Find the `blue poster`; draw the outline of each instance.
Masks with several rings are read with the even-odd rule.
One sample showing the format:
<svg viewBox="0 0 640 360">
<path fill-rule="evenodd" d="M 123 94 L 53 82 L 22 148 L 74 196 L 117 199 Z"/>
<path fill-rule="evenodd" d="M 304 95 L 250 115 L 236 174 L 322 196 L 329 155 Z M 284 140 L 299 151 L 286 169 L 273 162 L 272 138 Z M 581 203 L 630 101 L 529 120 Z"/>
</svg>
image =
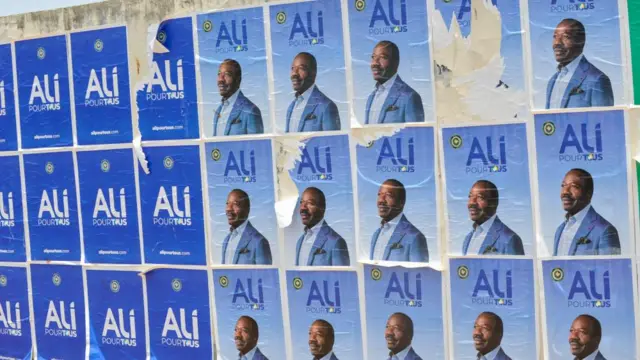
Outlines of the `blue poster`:
<svg viewBox="0 0 640 360">
<path fill-rule="evenodd" d="M 156 269 L 146 274 L 150 343 L 152 359 L 204 359 L 213 357 L 211 320 L 209 301 L 209 283 L 207 271 L 202 270 Z"/>
<path fill-rule="evenodd" d="M 343 39 L 341 1 L 337 0 L 315 0 L 288 4 L 270 6 L 271 39 L 273 62 L 275 97 L 275 117 L 276 130 L 281 133 L 329 131 L 350 128 L 346 87 L 346 70 Z"/>
<path fill-rule="evenodd" d="M 434 122 L 431 66 L 427 8 L 426 1 L 409 3 L 405 0 L 378 0 L 372 1 L 358 0 L 348 2 L 349 22 L 351 42 L 351 56 L 354 90 L 353 106 L 358 122 L 365 125 L 416 122 Z"/>
<path fill-rule="evenodd" d="M 426 359 L 445 359 L 445 339 L 442 297 L 442 272 L 428 268 L 381 267 L 364 265 L 368 354 L 370 358 L 385 358 L 383 354 L 407 360 Z"/>
<path fill-rule="evenodd" d="M 209 143 L 205 145 L 207 160 L 207 177 L 208 181 L 210 217 L 209 222 L 213 263 L 228 265 L 267 265 L 278 264 L 279 251 L 278 246 L 278 229 L 274 205 L 275 199 L 272 154 L 272 145 L 270 140 Z"/>
<path fill-rule="evenodd" d="M 149 162 L 150 174 L 146 174 L 139 168 L 140 192 L 144 245 L 145 262 L 159 264 L 181 264 L 202 265 L 206 264 L 204 217 L 199 150 L 199 146 L 177 146 L 173 147 L 149 147 L 144 149 Z"/>
<path fill-rule="evenodd" d="M 363 259 L 381 261 L 424 262 L 440 262 L 440 253 L 438 235 L 438 215 L 436 203 L 435 158 L 434 132 L 432 127 L 404 128 L 391 136 L 385 136 L 363 145 L 357 145 L 359 219 L 360 229 L 359 236 L 360 252 L 359 257 Z"/>
<path fill-rule="evenodd" d="M 8 157 L 0 157 L 0 168 L 4 170 L 0 175 L 0 261 L 26 261 L 25 236 L 25 230 L 24 226 L 21 177 L 20 160 L 18 156 L 10 156 Z"/>
<path fill-rule="evenodd" d="M 142 90 L 137 91 L 136 98 L 139 111 L 139 125 L 143 140 L 193 139 L 199 137 L 198 111 L 192 21 L 191 16 L 182 18 L 166 20 L 161 23 L 156 34 L 155 46 L 166 52 L 153 54 L 152 72 L 149 81 Z"/>
<path fill-rule="evenodd" d="M 131 149 L 120 149 L 116 150 L 77 152 L 84 240 L 85 260 L 89 263 L 104 263 L 139 264 L 141 260 L 140 253 L 140 242 L 134 169 L 134 157 Z"/>
<path fill-rule="evenodd" d="M 60 35 L 51 37 L 17 41 L 15 45 L 20 116 L 22 148 L 56 147 L 73 145 L 70 96 L 66 36 Z"/>
<path fill-rule="evenodd" d="M 17 127 L 14 88 L 14 79 L 12 57 L 12 51 L 11 44 L 0 45 L 0 151 L 11 150 L 17 150 Z"/>
<path fill-rule="evenodd" d="M 87 279 L 90 329 L 89 345 L 90 351 L 90 359 L 94 360 L 117 359 L 144 359 L 146 355 L 145 314 L 142 279 L 136 271 L 120 271 L 86 270 Z"/>
<path fill-rule="evenodd" d="M 451 358 L 459 360 L 477 360 L 480 353 L 488 358 L 500 359 L 539 360 L 537 348 L 536 307 L 535 301 L 538 297 L 534 283 L 533 261 L 526 259 L 469 259 L 459 258 L 450 260 L 451 278 L 451 303 L 453 342 Z"/>
<path fill-rule="evenodd" d="M 126 27 L 121 26 L 112 28 L 71 33 L 71 39 L 74 93 L 76 117 L 76 125 L 78 144 L 83 145 L 132 142 L 131 108 L 129 78 L 129 71 Z"/>
<path fill-rule="evenodd" d="M 219 349 L 218 355 L 223 359 L 234 359 L 245 356 L 249 359 L 274 360 L 286 358 L 280 286 L 279 278 L 277 269 L 243 270 L 214 270 L 215 301 L 219 343 L 217 348 Z"/>
<path fill-rule="evenodd" d="M 528 0 L 529 10 L 533 96 L 533 108 L 540 109 L 579 108 L 621 105 L 627 103 L 624 87 L 623 47 L 618 1 L 588 0 Z"/>
<path fill-rule="evenodd" d="M 27 269 L 23 267 L 0 267 L 0 358 L 11 359 L 30 359 L 32 343 L 30 315 L 28 295 L 28 288 Z"/>
<path fill-rule="evenodd" d="M 629 218 L 629 193 L 627 177 L 627 155 L 625 134 L 624 111 L 616 111 L 545 114 L 535 115 L 535 129 L 538 176 L 540 220 L 538 232 L 543 241 L 537 250 L 541 256 L 608 255 L 633 254 L 633 240 Z"/>
<path fill-rule="evenodd" d="M 446 128 L 442 130 L 448 214 L 448 253 L 458 255 L 534 255 L 534 247 L 527 139 L 525 124 L 482 126 L 456 128 Z"/>
<path fill-rule="evenodd" d="M 289 175 L 297 187 L 299 196 L 291 224 L 284 229 L 286 264 L 298 266 L 348 266 L 356 262 L 355 247 L 353 196 L 349 142 L 348 135 L 334 135 L 336 136 L 314 137 L 303 142 L 298 154 L 294 168 L 289 171 Z"/>
<path fill-rule="evenodd" d="M 262 7 L 244 9 L 203 14 L 197 16 L 200 73 L 201 79 L 201 92 L 203 133 L 207 137 L 259 134 L 272 132 L 272 123 L 270 119 L 267 62 L 263 11 Z"/>
<path fill-rule="evenodd" d="M 631 259 L 599 259 L 597 260 L 555 260 L 543 261 L 542 266 L 544 285 L 545 311 L 547 337 L 544 341 L 548 348 L 544 359 L 557 360 L 572 358 L 586 359 L 590 357 L 596 359 L 636 359 L 636 330 L 634 310 L 634 293 L 632 263 Z"/>
<path fill-rule="evenodd" d="M 24 155 L 24 173 L 26 185 L 30 248 L 32 260 L 48 260 L 79 261 L 81 257 L 79 222 L 73 156 L 71 152 L 34 154 Z"/>
<path fill-rule="evenodd" d="M 363 360 L 363 350 L 358 290 L 358 281 L 356 272 L 346 271 L 287 271 L 287 290 L 288 296 L 290 325 L 293 348 L 293 359 L 324 359 Z"/>
<path fill-rule="evenodd" d="M 83 271 L 81 266 L 65 265 L 45 265 L 31 264 L 31 271 L 32 295 L 38 358 L 47 359 L 84 360 L 86 347 L 85 302 L 84 296 Z"/>
</svg>

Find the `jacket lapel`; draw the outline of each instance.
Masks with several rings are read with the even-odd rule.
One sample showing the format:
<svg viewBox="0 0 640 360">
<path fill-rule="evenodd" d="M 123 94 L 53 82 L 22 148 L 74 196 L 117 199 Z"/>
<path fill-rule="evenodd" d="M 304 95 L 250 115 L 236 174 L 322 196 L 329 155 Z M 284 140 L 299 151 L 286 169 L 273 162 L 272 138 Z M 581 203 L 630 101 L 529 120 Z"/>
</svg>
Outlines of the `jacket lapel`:
<svg viewBox="0 0 640 360">
<path fill-rule="evenodd" d="M 319 102 L 319 91 L 316 86 L 313 90 L 307 102 L 300 120 L 298 124 L 298 132 L 302 132 L 304 128 L 305 121 L 309 115 L 313 114 Z"/>
<path fill-rule="evenodd" d="M 400 78 L 398 77 L 389 91 L 388 95 L 383 105 L 378 118 L 378 124 L 384 123 L 387 111 L 387 109 L 395 105 L 399 98 L 400 93 L 399 91 L 400 83 L 399 85 Z"/>
<path fill-rule="evenodd" d="M 496 215 L 496 217 L 490 229 L 488 230 L 483 242 L 479 250 L 479 255 L 483 255 L 487 248 L 494 247 L 498 240 L 500 236 L 500 230 L 502 230 L 503 224 Z"/>
<path fill-rule="evenodd" d="M 236 120 L 240 116 L 242 109 L 244 105 L 244 99 L 245 99 L 241 91 L 240 91 L 232 109 L 232 110 L 229 115 L 228 120 L 225 127 L 225 131 L 224 136 L 229 135 L 231 127 L 231 125 L 235 119 Z"/>
<path fill-rule="evenodd" d="M 246 226 L 241 238 L 239 242 L 234 255 L 234 259 L 233 264 L 237 264 L 241 252 L 246 250 L 250 243 L 252 238 L 253 238 L 253 228 L 250 223 L 247 223 L 247 226 Z"/>
<path fill-rule="evenodd" d="M 464 240 L 463 247 L 463 255 L 467 255 L 468 248 L 470 244 L 471 239 L 473 235 L 473 230 L 467 234 Z"/>
<path fill-rule="evenodd" d="M 575 255 L 577 248 L 577 243 L 580 238 L 587 238 L 588 236 L 595 226 L 595 223 L 597 219 L 595 215 L 595 211 L 592 206 L 587 213 L 580 226 L 574 236 L 572 240 L 571 246 L 569 252 L 570 255 Z"/>
<path fill-rule="evenodd" d="M 295 103 L 295 97 L 294 99 L 290 104 L 287 110 L 286 125 L 285 133 L 286 132 L 290 132 L 290 125 L 292 113 Z"/>
<path fill-rule="evenodd" d="M 556 71 L 549 81 L 548 86 L 547 84 L 546 103 L 546 109 L 550 108 L 550 101 L 552 92 L 555 85 L 555 82 L 560 72 Z"/>
<path fill-rule="evenodd" d="M 369 124 L 370 122 L 369 115 L 370 117 L 370 108 L 372 104 L 375 95 L 375 91 L 374 90 L 368 97 L 365 109 L 365 124 Z"/>
<path fill-rule="evenodd" d="M 400 220 L 386 246 L 384 255 L 383 259 L 388 260 L 391 250 L 401 245 L 400 243 L 406 232 L 407 221 L 404 215 L 403 215 Z"/>
<path fill-rule="evenodd" d="M 329 232 L 329 228 L 326 222 L 323 219 L 323 223 L 314 241 L 314 243 L 311 249 L 311 253 L 308 259 L 307 265 L 309 266 L 313 265 L 314 258 L 317 252 L 323 249 L 324 245 L 328 239 L 327 233 Z"/>
<path fill-rule="evenodd" d="M 582 83 L 585 79 L 589 64 L 586 59 L 583 57 L 577 67 L 570 81 L 569 82 L 562 99 L 562 108 L 566 108 L 568 104 L 570 95 L 573 90 L 580 87 Z"/>
</svg>

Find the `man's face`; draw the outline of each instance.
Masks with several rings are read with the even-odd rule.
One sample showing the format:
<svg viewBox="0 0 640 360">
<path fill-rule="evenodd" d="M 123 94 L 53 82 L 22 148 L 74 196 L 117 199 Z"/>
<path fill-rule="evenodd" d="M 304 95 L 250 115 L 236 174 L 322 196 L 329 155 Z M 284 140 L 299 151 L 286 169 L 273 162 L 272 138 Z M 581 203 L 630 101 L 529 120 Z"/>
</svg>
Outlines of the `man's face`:
<svg viewBox="0 0 640 360">
<path fill-rule="evenodd" d="M 556 61 L 561 64 L 567 64 L 581 54 L 582 50 L 583 44 L 579 44 L 576 35 L 577 29 L 572 25 L 562 22 L 561 22 L 554 31 L 553 40 L 553 49 Z"/>
<path fill-rule="evenodd" d="M 293 89 L 299 94 L 304 93 L 315 81 L 315 70 L 311 68 L 311 63 L 310 59 L 306 56 L 297 56 L 294 60 L 291 69 L 291 74 L 290 76 L 292 84 Z"/>
<path fill-rule="evenodd" d="M 496 210 L 494 203 L 496 199 L 492 199 L 492 193 L 482 182 L 474 185 L 470 191 L 468 198 L 468 209 L 471 220 L 477 223 L 482 223 L 495 214 Z"/>
<path fill-rule="evenodd" d="M 400 200 L 400 189 L 390 184 L 383 183 L 379 189 L 378 194 L 377 200 L 378 214 L 384 221 L 389 221 L 396 217 L 403 210 L 404 204 Z"/>
<path fill-rule="evenodd" d="M 234 332 L 234 336 L 235 344 L 237 349 L 240 353 L 245 354 L 255 347 L 257 343 L 258 339 L 255 335 L 254 329 L 252 329 L 252 325 L 248 319 L 240 318 L 237 323 Z"/>
<path fill-rule="evenodd" d="M 226 204 L 226 214 L 229 225 L 235 228 L 244 222 L 248 217 L 250 209 L 247 205 L 247 201 L 242 194 L 235 192 L 231 192 L 228 196 Z"/>
<path fill-rule="evenodd" d="M 307 227 L 310 228 L 317 224 L 324 216 L 324 210 L 320 201 L 319 196 L 315 191 L 305 191 L 302 196 L 300 203 L 299 211 L 301 218 L 302 223 Z"/>
<path fill-rule="evenodd" d="M 391 316 L 387 322 L 385 332 L 385 337 L 388 349 L 395 354 L 403 350 L 411 344 L 411 340 L 406 332 L 405 333 L 407 325 L 402 317 L 398 316 Z"/>
<path fill-rule="evenodd" d="M 371 59 L 371 63 L 370 65 L 372 72 L 374 80 L 381 83 L 392 77 L 397 71 L 398 64 L 397 63 L 397 59 L 394 59 L 392 53 L 390 46 L 378 45 L 374 49 Z"/>
<path fill-rule="evenodd" d="M 576 172 L 568 172 L 564 179 L 561 186 L 561 197 L 563 208 L 565 211 L 572 215 L 580 211 L 590 203 L 591 197 L 586 191 L 584 181 Z"/>
<path fill-rule="evenodd" d="M 310 351 L 313 356 L 317 358 L 321 358 L 327 354 L 331 351 L 333 346 L 333 339 L 331 339 L 328 328 L 322 324 L 314 323 L 311 327 L 309 331 L 309 345 Z"/>
<path fill-rule="evenodd" d="M 572 354 L 581 359 L 594 352 L 599 347 L 600 338 L 593 336 L 593 327 L 590 320 L 588 318 L 578 317 L 572 324 L 569 334 L 569 341 Z"/>
<path fill-rule="evenodd" d="M 490 316 L 482 315 L 477 318 L 477 319 L 474 325 L 473 338 L 475 349 L 484 355 L 496 348 L 500 344 L 501 338 L 494 330 L 495 326 L 495 321 Z"/>
<path fill-rule="evenodd" d="M 224 98 L 230 97 L 239 87 L 240 83 L 237 72 L 235 71 L 234 67 L 226 63 L 224 63 L 219 66 L 217 82 L 219 90 L 220 95 Z"/>
</svg>

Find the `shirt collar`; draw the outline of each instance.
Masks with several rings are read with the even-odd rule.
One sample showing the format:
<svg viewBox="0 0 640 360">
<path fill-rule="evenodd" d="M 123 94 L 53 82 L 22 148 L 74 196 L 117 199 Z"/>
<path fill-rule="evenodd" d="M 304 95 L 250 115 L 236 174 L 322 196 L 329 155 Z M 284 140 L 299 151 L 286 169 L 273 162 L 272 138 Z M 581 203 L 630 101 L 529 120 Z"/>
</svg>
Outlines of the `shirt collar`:
<svg viewBox="0 0 640 360">
<path fill-rule="evenodd" d="M 399 360 L 404 360 L 408 354 L 411 349 L 412 349 L 411 344 L 404 349 L 396 354 L 394 354 L 390 353 L 390 357 L 396 356 L 398 359 Z"/>
<path fill-rule="evenodd" d="M 497 213 L 496 213 L 483 223 L 481 224 L 475 224 L 474 222 L 474 230 L 478 229 L 476 228 L 481 228 L 483 232 L 488 230 L 491 227 L 495 220 L 497 216 Z"/>
<path fill-rule="evenodd" d="M 495 349 L 484 355 L 484 357 L 488 360 L 494 360 L 501 349 L 501 346 L 497 346 Z"/>
<path fill-rule="evenodd" d="M 333 351 L 329 352 L 328 354 L 318 360 L 330 360 L 333 355 Z"/>
<path fill-rule="evenodd" d="M 581 223 L 586 216 L 586 215 L 591 208 L 591 206 L 589 203 L 588 205 L 577 213 L 570 217 L 568 213 L 565 215 L 567 220 L 568 220 L 572 217 L 575 218 L 576 222 L 577 223 Z"/>
<path fill-rule="evenodd" d="M 567 70 L 569 73 L 573 73 L 578 66 L 580 62 L 584 56 L 585 55 L 581 54 L 578 56 L 566 65 L 564 66 Z M 563 67 L 559 65 L 558 68 L 559 71 L 561 71 Z"/>
<path fill-rule="evenodd" d="M 257 344 L 256 346 L 244 355 L 241 355 L 238 357 L 242 358 L 242 356 L 246 357 L 247 360 L 252 360 L 256 352 L 258 347 L 257 348 Z"/>
<path fill-rule="evenodd" d="M 238 90 L 231 95 L 226 101 L 227 101 L 229 105 L 233 105 L 238 97 L 240 92 L 240 91 L 239 87 Z M 223 98 L 222 100 L 221 98 L 221 102 L 224 102 Z"/>
<path fill-rule="evenodd" d="M 397 73 L 390 78 L 388 80 L 381 84 L 377 83 L 375 85 L 375 89 L 377 90 L 381 90 L 383 91 L 389 89 L 393 86 L 398 75 Z"/>
<path fill-rule="evenodd" d="M 300 95 L 296 96 L 296 101 L 298 97 L 302 97 L 302 100 L 307 100 L 310 95 L 316 87 L 315 83 L 309 87 L 305 92 Z"/>
<path fill-rule="evenodd" d="M 322 218 L 319 222 L 310 229 L 305 228 L 305 232 L 307 232 L 309 229 L 314 234 L 323 226 L 324 222 L 324 218 Z"/>
<path fill-rule="evenodd" d="M 245 220 L 244 222 L 235 229 L 230 229 L 230 232 L 237 231 L 239 233 L 243 232 L 246 227 L 248 223 L 248 220 Z"/>
<path fill-rule="evenodd" d="M 403 215 L 403 212 L 401 212 L 395 217 L 389 221 L 388 222 L 384 222 L 384 220 L 381 221 L 381 226 L 389 225 L 390 226 L 394 226 L 394 227 L 398 224 L 401 219 Z"/>
<path fill-rule="evenodd" d="M 598 353 L 599 353 L 599 349 L 597 349 L 590 354 L 581 360 L 595 360 Z"/>
</svg>

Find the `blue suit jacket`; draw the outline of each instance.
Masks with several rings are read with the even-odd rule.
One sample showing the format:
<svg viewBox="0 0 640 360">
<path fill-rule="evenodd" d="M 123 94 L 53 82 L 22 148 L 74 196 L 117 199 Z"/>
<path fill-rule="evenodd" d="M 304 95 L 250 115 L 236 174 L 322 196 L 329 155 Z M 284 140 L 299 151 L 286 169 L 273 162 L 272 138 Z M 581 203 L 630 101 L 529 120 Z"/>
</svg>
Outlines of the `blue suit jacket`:
<svg viewBox="0 0 640 360">
<path fill-rule="evenodd" d="M 478 255 L 525 255 L 521 238 L 501 221 L 497 215 L 491 227 L 488 231 L 482 245 L 479 250 Z M 472 230 L 465 238 L 462 251 L 463 255 L 466 255 L 474 232 Z"/>
<path fill-rule="evenodd" d="M 233 107 L 229 115 L 224 132 L 224 134 L 217 134 L 217 132 L 219 113 L 216 111 L 214 115 L 213 130 L 214 136 L 219 136 L 255 134 L 262 134 L 264 131 L 263 123 L 260 109 L 243 95 L 242 91 L 239 92 Z"/>
<path fill-rule="evenodd" d="M 233 264 L 254 265 L 272 265 L 272 257 L 269 243 L 265 237 L 254 228 L 247 219 L 247 224 L 236 249 L 233 260 Z M 223 244 L 222 257 L 226 260 L 226 251 L 232 251 L 226 247 L 228 247 L 228 238 Z"/>
<path fill-rule="evenodd" d="M 503 350 L 501 347 L 500 349 L 496 355 L 497 356 L 493 359 L 496 360 L 512 360 Z"/>
<path fill-rule="evenodd" d="M 291 118 L 295 101 L 290 104 L 287 111 L 286 124 L 286 132 L 332 131 L 341 129 L 340 116 L 336 104 L 320 91 L 317 86 L 313 90 L 307 102 L 298 125 L 297 129 L 290 129 Z"/>
<path fill-rule="evenodd" d="M 403 215 L 394 230 L 385 249 L 382 260 L 391 261 L 418 262 L 429 262 L 428 248 L 425 236 L 411 223 Z M 373 260 L 379 231 L 377 230 L 372 239 L 370 250 L 370 259 Z"/>
<path fill-rule="evenodd" d="M 613 106 L 614 102 L 613 92 L 610 79 L 600 70 L 593 65 L 583 57 L 569 82 L 562 99 L 561 108 L 574 108 L 585 107 L 608 106 Z M 557 71 L 548 82 L 546 96 L 546 109 L 550 109 L 550 102 L 552 91 L 559 73 Z"/>
<path fill-rule="evenodd" d="M 416 354 L 416 353 L 413 348 L 411 348 L 404 359 L 405 360 L 422 360 L 422 358 Z"/>
<path fill-rule="evenodd" d="M 374 99 L 375 92 L 371 94 L 368 98 L 365 111 L 365 124 L 381 124 L 413 122 L 425 122 L 422 100 L 418 93 L 401 80 L 399 74 L 390 90 L 377 119 L 369 119 L 370 109 Z"/>
<path fill-rule="evenodd" d="M 298 240 L 296 248 L 296 266 L 350 266 L 350 260 L 346 241 L 324 221 L 317 235 L 309 255 L 307 264 L 299 264 L 300 253 L 304 236 L 301 236 Z"/>
<path fill-rule="evenodd" d="M 598 353 L 596 355 L 595 360 L 606 360 L 606 359 L 598 350 Z"/>
<path fill-rule="evenodd" d="M 621 249 L 618 232 L 614 226 L 601 216 L 591 207 L 584 218 L 573 239 L 568 254 L 569 256 L 580 255 L 616 255 L 620 254 Z M 567 254 L 558 254 L 559 242 L 566 223 L 564 221 L 557 229 L 554 238 L 554 256 L 563 256 Z"/>
<path fill-rule="evenodd" d="M 268 358 L 261 353 L 259 349 L 260 348 L 256 348 L 256 352 L 254 354 L 253 358 L 250 360 L 268 360 Z"/>
</svg>

